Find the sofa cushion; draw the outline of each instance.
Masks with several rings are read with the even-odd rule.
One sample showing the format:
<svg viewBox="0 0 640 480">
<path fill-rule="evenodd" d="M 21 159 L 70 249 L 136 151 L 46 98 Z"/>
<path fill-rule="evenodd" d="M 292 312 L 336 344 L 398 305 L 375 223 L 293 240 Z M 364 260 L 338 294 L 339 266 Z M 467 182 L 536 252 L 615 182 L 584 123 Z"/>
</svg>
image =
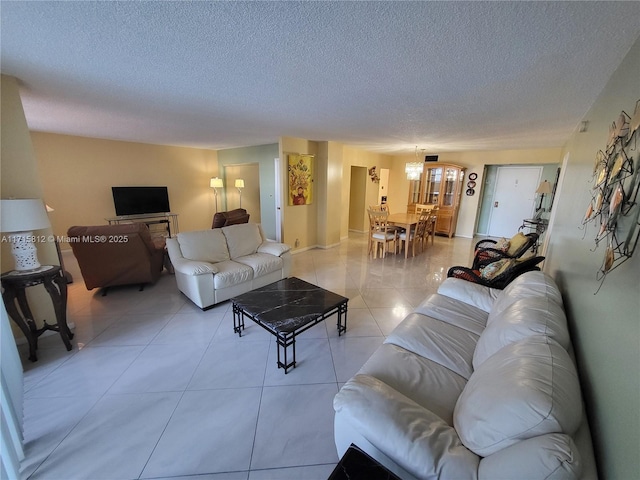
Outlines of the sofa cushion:
<svg viewBox="0 0 640 480">
<path fill-rule="evenodd" d="M 226 226 L 221 229 L 226 238 L 229 249 L 230 258 L 235 259 L 242 256 L 254 254 L 262 243 L 262 238 L 258 225 L 253 223 Z"/>
<path fill-rule="evenodd" d="M 254 276 L 252 268 L 232 260 L 229 260 L 215 264 L 218 271 L 214 276 L 214 288 L 219 289 L 233 286 L 252 280 Z"/>
<path fill-rule="evenodd" d="M 214 263 L 221 262 L 229 259 L 229 252 L 227 248 L 226 237 L 217 229 L 215 230 L 207 230 L 184 232 L 178 233 L 177 237 L 183 257 L 192 260 Z"/>
<path fill-rule="evenodd" d="M 262 276 L 282 269 L 283 264 L 283 260 L 279 257 L 264 253 L 254 253 L 256 254 L 242 256 L 235 259 L 234 261 L 248 266 L 252 268 L 254 273 L 254 277 Z"/>
<path fill-rule="evenodd" d="M 488 456 L 522 440 L 549 433 L 565 433 L 571 435 L 578 429 L 582 414 L 582 403 L 577 373 L 568 352 L 555 341 L 543 336 L 534 336 L 507 345 L 490 357 L 475 370 L 458 400 L 454 412 L 454 425 L 464 445 L 479 456 Z"/>
<path fill-rule="evenodd" d="M 469 378 L 472 372 L 472 360 L 478 336 L 466 330 L 418 313 L 411 313 L 395 328 L 384 342 L 397 345 L 416 354 L 440 364 L 465 378 Z"/>
<path fill-rule="evenodd" d="M 431 411 L 449 425 L 453 426 L 453 414 L 456 401 L 466 384 L 466 379 L 434 361 L 415 354 L 401 347 L 391 344 L 382 344 L 373 354 L 357 373 L 375 377 L 423 407 Z"/>
<path fill-rule="evenodd" d="M 486 311 L 474 306 L 440 294 L 433 294 L 427 298 L 416 307 L 415 312 L 437 319 L 479 335 L 484 331 L 488 315 Z"/>
<path fill-rule="evenodd" d="M 473 358 L 473 365 L 476 370 L 485 360 L 503 347 L 518 340 L 535 335 L 545 335 L 557 341 L 563 348 L 568 349 L 570 345 L 570 339 L 564 310 L 559 304 L 546 297 L 531 297 L 519 299 L 500 312 L 496 313 L 491 312 L 488 317 L 486 329 L 480 336 Z"/>
</svg>

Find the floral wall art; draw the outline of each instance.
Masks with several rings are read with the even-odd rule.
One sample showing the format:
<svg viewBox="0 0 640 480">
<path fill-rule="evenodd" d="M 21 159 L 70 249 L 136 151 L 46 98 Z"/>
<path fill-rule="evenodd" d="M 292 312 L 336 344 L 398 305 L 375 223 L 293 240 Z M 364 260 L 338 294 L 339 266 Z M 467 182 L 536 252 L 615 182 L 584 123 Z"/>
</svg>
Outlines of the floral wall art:
<svg viewBox="0 0 640 480">
<path fill-rule="evenodd" d="M 288 205 L 308 205 L 312 203 L 313 198 L 313 162 L 314 156 L 306 154 L 288 154 L 289 201 Z"/>
<path fill-rule="evenodd" d="M 635 104 L 634 114 L 630 115 L 623 111 L 611 125 L 608 140 L 605 148 L 596 153 L 592 178 L 591 199 L 584 215 L 583 225 L 594 224 L 596 232 L 594 252 L 601 252 L 603 256 L 601 266 L 596 274 L 601 286 L 607 275 L 631 257 L 636 249 L 640 233 L 640 207 L 639 203 L 640 174 L 638 149 L 640 141 L 640 99 Z"/>
</svg>

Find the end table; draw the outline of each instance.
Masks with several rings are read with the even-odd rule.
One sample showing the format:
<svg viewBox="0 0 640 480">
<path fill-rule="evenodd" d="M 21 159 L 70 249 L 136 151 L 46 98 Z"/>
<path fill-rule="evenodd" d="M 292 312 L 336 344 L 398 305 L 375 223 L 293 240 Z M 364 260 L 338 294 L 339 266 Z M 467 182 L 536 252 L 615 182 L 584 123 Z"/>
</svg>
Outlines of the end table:
<svg viewBox="0 0 640 480">
<path fill-rule="evenodd" d="M 71 340 L 74 334 L 69 330 L 66 320 L 67 292 L 67 281 L 60 266 L 52 265 L 45 265 L 35 270 L 26 272 L 11 271 L 1 274 L 0 279 L 3 289 L 2 297 L 9 315 L 19 327 L 29 342 L 29 359 L 34 362 L 38 360 L 36 354 L 38 337 L 48 330 L 58 331 L 68 351 L 72 349 Z M 48 324 L 45 319 L 42 328 L 37 328 L 33 315 L 28 304 L 25 291 L 27 287 L 39 285 L 43 284 L 52 301 L 56 317 L 56 325 Z"/>
</svg>

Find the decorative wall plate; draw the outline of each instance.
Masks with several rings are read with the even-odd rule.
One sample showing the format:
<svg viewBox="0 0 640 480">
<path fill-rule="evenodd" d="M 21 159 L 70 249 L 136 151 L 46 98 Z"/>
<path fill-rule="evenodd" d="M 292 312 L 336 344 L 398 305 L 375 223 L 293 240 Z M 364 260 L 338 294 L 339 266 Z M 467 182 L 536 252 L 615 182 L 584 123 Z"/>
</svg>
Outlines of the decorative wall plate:
<svg viewBox="0 0 640 480">
<path fill-rule="evenodd" d="M 468 188 L 466 191 L 466 195 L 469 196 L 473 196 L 475 194 L 475 190 L 472 188 Z"/>
<path fill-rule="evenodd" d="M 468 177 L 470 181 L 471 180 L 476 180 L 477 178 L 477 174 L 475 173 L 470 173 Z"/>
<path fill-rule="evenodd" d="M 475 188 L 476 186 L 476 182 L 471 180 L 467 182 L 467 187 L 471 189 Z"/>
</svg>

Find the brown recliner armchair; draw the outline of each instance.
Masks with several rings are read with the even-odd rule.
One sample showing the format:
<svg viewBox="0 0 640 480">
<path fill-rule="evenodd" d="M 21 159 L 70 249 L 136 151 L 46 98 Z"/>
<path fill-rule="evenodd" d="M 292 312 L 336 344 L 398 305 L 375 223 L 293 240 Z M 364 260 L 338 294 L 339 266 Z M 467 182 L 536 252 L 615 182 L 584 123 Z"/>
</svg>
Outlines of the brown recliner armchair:
<svg viewBox="0 0 640 480">
<path fill-rule="evenodd" d="M 162 271 L 165 252 L 165 238 L 152 238 L 148 226 L 143 223 L 93 226 L 74 226 L 69 228 L 68 233 L 69 241 L 73 252 L 77 260 L 86 286 L 88 290 L 101 287 L 105 288 L 102 295 L 106 295 L 108 287 L 119 285 L 139 284 L 142 291 L 146 283 L 155 283 L 159 277 Z"/>
<path fill-rule="evenodd" d="M 229 211 L 223 212 L 218 212 L 214 215 L 212 224 L 212 228 L 220 228 L 226 226 L 245 223 L 248 223 L 250 216 L 245 209 L 240 208 Z"/>
</svg>

